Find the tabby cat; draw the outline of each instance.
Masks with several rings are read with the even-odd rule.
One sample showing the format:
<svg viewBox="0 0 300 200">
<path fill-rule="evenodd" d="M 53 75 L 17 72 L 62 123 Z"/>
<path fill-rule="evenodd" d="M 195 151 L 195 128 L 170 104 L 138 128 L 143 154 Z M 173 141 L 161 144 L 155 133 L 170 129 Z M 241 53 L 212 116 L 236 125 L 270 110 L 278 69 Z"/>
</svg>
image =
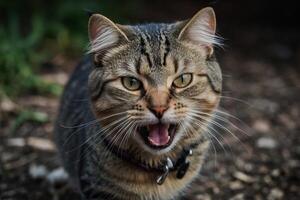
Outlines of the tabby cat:
<svg viewBox="0 0 300 200">
<path fill-rule="evenodd" d="M 90 45 L 89 54 L 77 67 L 66 87 L 62 99 L 55 130 L 55 137 L 61 159 L 65 168 L 69 175 L 71 182 L 84 199 L 149 200 L 159 200 L 180 199 L 188 185 L 196 178 L 204 162 L 205 156 L 210 144 L 207 130 L 210 125 L 219 102 L 222 83 L 221 71 L 214 55 L 214 47 L 220 45 L 219 38 L 215 35 L 216 25 L 215 15 L 212 8 L 208 7 L 200 10 L 192 19 L 169 24 L 155 23 L 139 25 L 120 25 L 99 14 L 92 14 L 89 20 L 89 31 Z"/>
</svg>

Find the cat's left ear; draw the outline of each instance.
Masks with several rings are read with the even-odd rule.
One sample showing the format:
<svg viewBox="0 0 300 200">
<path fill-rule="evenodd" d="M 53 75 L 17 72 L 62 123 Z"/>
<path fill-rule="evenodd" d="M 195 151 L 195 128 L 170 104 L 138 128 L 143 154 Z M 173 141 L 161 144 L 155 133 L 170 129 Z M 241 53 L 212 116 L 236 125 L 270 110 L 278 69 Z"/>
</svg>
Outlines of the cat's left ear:
<svg viewBox="0 0 300 200">
<path fill-rule="evenodd" d="M 191 19 L 186 22 L 185 23 L 179 34 L 178 39 L 180 40 L 189 42 L 206 48 L 207 50 L 208 55 L 212 55 L 213 53 L 213 47 L 216 46 L 221 45 L 217 38 L 215 34 L 216 30 L 216 19 L 215 14 L 213 8 L 209 7 L 206 7 L 194 15 Z"/>
<path fill-rule="evenodd" d="M 98 14 L 93 14 L 90 16 L 88 28 L 89 33 L 90 45 L 90 51 L 88 52 L 92 53 L 101 52 L 119 44 L 119 43 L 123 41 L 128 42 L 129 40 L 127 36 L 124 31 L 121 30 L 121 25 L 118 25 L 113 22 L 109 19 L 102 15 Z"/>
</svg>

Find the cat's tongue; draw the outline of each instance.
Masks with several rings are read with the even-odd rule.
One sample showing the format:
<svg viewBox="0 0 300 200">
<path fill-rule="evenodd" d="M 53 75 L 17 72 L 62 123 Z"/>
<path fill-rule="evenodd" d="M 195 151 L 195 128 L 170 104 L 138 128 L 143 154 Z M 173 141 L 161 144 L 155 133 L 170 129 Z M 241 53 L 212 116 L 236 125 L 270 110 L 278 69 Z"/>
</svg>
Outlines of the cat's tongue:
<svg viewBox="0 0 300 200">
<path fill-rule="evenodd" d="M 161 124 L 152 124 L 154 125 L 149 125 L 148 130 L 149 132 L 148 139 L 151 144 L 157 146 L 162 146 L 166 145 L 169 141 L 170 139 L 170 135 L 169 137 L 168 131 L 169 125 Z"/>
</svg>

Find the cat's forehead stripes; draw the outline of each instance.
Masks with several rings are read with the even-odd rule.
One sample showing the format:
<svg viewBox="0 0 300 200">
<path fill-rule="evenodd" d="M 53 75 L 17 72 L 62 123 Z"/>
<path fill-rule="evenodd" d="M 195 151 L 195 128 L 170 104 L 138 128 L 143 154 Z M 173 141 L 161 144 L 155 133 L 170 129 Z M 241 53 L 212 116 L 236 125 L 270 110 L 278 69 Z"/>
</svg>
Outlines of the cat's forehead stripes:
<svg viewBox="0 0 300 200">
<path fill-rule="evenodd" d="M 137 26 L 134 28 L 139 39 L 140 45 L 140 56 L 138 59 L 139 61 L 136 66 L 136 70 L 139 75 L 145 76 L 148 81 L 154 85 L 161 85 L 166 83 L 166 80 L 169 75 L 174 73 L 174 65 L 171 57 L 169 56 L 171 48 L 170 45 L 169 33 L 169 29 L 168 25 L 164 24 L 151 24 L 147 25 Z"/>
<path fill-rule="evenodd" d="M 147 37 L 144 33 L 140 32 L 140 40 L 141 52 L 141 56 L 145 56 L 147 60 L 148 64 L 150 68 L 153 68 L 153 56 L 151 56 L 152 54 L 150 44 L 147 39 Z M 141 73 L 141 69 L 136 70 Z"/>
<path fill-rule="evenodd" d="M 165 31 L 161 30 L 160 33 L 160 50 L 161 64 L 162 66 L 166 66 L 166 61 L 168 53 L 169 55 L 170 49 L 170 43 L 169 39 L 166 34 Z"/>
<path fill-rule="evenodd" d="M 138 36 L 140 37 L 141 53 L 142 56 L 146 56 L 149 66 L 152 69 L 149 71 L 154 71 L 162 69 L 161 68 L 166 66 L 166 58 L 170 50 L 170 43 L 169 39 L 167 35 L 167 28 L 168 26 L 164 24 L 152 24 L 148 25 L 142 26 L 137 26 L 136 28 Z"/>
</svg>

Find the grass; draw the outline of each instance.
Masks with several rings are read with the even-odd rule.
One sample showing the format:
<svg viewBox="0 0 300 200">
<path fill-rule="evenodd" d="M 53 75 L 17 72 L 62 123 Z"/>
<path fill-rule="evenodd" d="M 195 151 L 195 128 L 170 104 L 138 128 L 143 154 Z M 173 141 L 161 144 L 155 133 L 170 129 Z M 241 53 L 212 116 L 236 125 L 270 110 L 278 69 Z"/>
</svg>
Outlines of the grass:
<svg viewBox="0 0 300 200">
<path fill-rule="evenodd" d="M 31 22 L 32 28 L 28 34 L 22 36 L 20 29 L 20 22 L 18 17 L 16 14 L 12 13 L 9 19 L 8 28 L 1 27 L 0 32 L 0 57 L 1 55 L 0 62 L 0 91 L 5 93 L 9 96 L 16 96 L 28 92 L 29 90 L 44 93 L 49 93 L 57 95 L 59 94 L 61 90 L 58 85 L 46 83 L 35 74 L 38 67 L 43 61 L 47 57 L 47 53 L 44 51 L 37 53 L 40 41 L 42 41 L 45 31 L 42 25 L 43 23 L 42 19 L 36 16 L 34 16 Z"/>
<path fill-rule="evenodd" d="M 0 1 L 0 104 L 4 97 L 14 100 L 23 95 L 30 94 L 52 95 L 57 96 L 61 94 L 63 88 L 59 85 L 54 83 L 48 83 L 39 76 L 39 73 L 46 68 L 54 57 L 58 55 L 64 59 L 69 60 L 80 58 L 85 53 L 88 41 L 87 32 L 88 15 L 84 10 L 88 10 L 101 13 L 120 22 L 126 22 L 126 18 L 136 11 L 140 1 L 136 0 L 127 1 L 107 0 L 63 0 L 46 0 L 42 1 L 36 0 L 10 0 L 8 1 Z M 39 113 L 23 107 L 16 112 L 16 117 L 12 126 L 11 132 L 13 132 L 22 124 L 27 121 L 34 121 L 40 123 L 47 122 L 47 117 L 43 113 Z"/>
<path fill-rule="evenodd" d="M 26 1 L 20 0 L 0 1 L 0 94 L 3 93 L 11 98 L 15 98 L 21 95 L 29 93 L 35 93 L 57 95 L 61 93 L 62 89 L 59 85 L 47 83 L 37 75 L 42 68 L 43 64 L 48 62 L 56 55 L 60 54 L 67 59 L 71 59 L 81 57 L 86 49 L 87 39 L 87 25 L 88 17 L 84 10 L 98 11 L 111 17 L 121 16 L 121 22 L 136 9 L 137 0 L 129 1 L 125 1 L 109 0 L 104 1 L 87 0 L 83 1 L 79 0 L 66 0 L 62 1 L 58 0 L 44 0 L 46 1 L 30 0 Z"/>
</svg>

